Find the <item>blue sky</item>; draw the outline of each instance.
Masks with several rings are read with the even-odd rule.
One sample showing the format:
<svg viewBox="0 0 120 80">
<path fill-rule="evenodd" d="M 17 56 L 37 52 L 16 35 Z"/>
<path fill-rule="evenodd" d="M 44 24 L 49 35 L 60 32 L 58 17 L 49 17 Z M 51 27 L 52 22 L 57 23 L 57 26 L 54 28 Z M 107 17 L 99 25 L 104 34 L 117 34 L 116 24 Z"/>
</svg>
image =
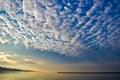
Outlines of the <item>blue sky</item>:
<svg viewBox="0 0 120 80">
<path fill-rule="evenodd" d="M 120 0 L 0 0 L 0 55 L 0 65 L 5 66 L 9 66 L 11 65 L 6 63 L 8 63 L 17 64 L 15 65 L 19 64 L 19 66 L 13 66 L 12 64 L 12 67 L 17 67 L 21 66 L 21 62 L 23 67 L 27 67 L 29 63 L 38 63 L 42 61 L 45 63 L 45 62 L 49 64 L 50 63 L 56 65 L 56 66 L 61 65 L 64 70 L 71 64 L 73 70 L 75 69 L 76 71 L 75 67 L 79 67 L 83 65 L 86 66 L 90 66 L 95 64 L 99 65 L 99 67 L 103 64 L 108 67 L 110 65 L 114 66 L 113 69 L 114 71 L 114 68 L 119 69 L 115 67 L 115 65 L 120 66 L 119 62 L 120 60 L 120 5 Z M 33 67 L 39 67 L 40 64 L 35 64 L 37 65 Z M 76 68 L 80 71 L 82 69 Z M 27 64 L 23 66 L 26 62 Z M 46 66 L 48 65 L 44 64 L 42 64 Z M 23 62 L 21 61 L 19 60 L 23 60 Z M 51 68 L 47 68 L 45 69 L 49 69 Z M 78 65 L 75 64 L 80 64 Z"/>
</svg>

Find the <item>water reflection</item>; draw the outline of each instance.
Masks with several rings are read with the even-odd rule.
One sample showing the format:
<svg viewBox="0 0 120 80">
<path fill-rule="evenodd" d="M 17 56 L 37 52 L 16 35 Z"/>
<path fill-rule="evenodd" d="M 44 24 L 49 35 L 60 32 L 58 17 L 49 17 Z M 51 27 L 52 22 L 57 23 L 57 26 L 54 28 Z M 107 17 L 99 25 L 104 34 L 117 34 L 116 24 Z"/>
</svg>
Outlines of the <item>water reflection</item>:
<svg viewBox="0 0 120 80">
<path fill-rule="evenodd" d="M 51 73 L 45 72 L 47 73 L 40 72 L 42 73 L 38 72 L 11 72 L 9 73 L 0 73 L 0 80 L 119 80 L 120 79 L 119 75 L 120 77 L 120 74 L 102 74 L 104 75 L 100 74 L 93 74 L 95 75 L 91 74 L 63 74 Z"/>
</svg>

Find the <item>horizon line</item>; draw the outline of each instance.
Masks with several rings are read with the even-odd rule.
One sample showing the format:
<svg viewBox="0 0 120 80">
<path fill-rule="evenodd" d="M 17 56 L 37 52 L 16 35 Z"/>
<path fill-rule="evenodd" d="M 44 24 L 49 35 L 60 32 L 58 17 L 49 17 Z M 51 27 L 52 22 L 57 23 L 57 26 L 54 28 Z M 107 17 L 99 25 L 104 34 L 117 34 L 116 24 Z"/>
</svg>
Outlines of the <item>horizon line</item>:
<svg viewBox="0 0 120 80">
<path fill-rule="evenodd" d="M 120 74 L 120 72 L 57 72 L 57 74 Z"/>
</svg>

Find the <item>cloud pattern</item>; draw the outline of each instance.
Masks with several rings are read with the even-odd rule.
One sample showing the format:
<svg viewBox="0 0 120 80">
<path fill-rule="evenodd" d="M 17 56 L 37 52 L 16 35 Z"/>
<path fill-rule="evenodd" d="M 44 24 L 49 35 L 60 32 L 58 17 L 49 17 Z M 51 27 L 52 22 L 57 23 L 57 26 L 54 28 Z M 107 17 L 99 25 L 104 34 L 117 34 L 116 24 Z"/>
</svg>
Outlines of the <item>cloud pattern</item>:
<svg viewBox="0 0 120 80">
<path fill-rule="evenodd" d="M 8 43 L 12 43 L 16 45 L 21 43 L 25 45 L 27 48 L 32 47 L 36 49 L 44 50 L 53 51 L 63 54 L 72 56 L 76 56 L 84 53 L 81 51 L 103 51 L 111 49 L 111 50 L 116 51 L 120 50 L 120 0 L 0 0 L 0 43 L 4 44 Z"/>
</svg>

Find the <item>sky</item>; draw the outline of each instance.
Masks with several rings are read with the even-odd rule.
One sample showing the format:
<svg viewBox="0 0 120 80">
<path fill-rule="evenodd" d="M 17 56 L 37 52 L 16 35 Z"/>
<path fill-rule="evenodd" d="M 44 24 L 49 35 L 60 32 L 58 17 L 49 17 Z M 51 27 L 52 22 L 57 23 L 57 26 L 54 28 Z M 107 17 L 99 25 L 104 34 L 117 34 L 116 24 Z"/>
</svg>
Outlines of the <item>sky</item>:
<svg viewBox="0 0 120 80">
<path fill-rule="evenodd" d="M 42 71 L 98 71 L 120 71 L 120 15 L 120 0 L 0 0 L 0 66 L 10 67 L 15 68 L 35 70 Z"/>
</svg>

